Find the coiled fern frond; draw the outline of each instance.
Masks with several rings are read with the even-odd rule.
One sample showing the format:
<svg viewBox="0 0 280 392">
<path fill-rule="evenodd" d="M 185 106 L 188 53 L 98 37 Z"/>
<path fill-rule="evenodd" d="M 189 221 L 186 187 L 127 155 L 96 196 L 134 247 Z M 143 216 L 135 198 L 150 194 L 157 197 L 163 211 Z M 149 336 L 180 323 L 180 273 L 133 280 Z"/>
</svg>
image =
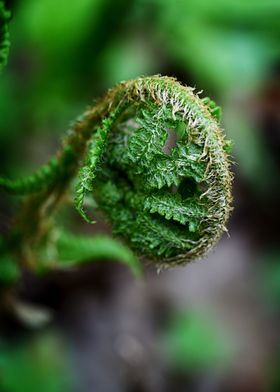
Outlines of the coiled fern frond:
<svg viewBox="0 0 280 392">
<path fill-rule="evenodd" d="M 80 214 L 88 221 L 92 221 L 84 206 L 85 197 L 93 198 L 98 209 L 104 212 L 112 227 L 115 234 L 124 238 L 137 253 L 148 257 L 161 265 L 167 266 L 184 263 L 202 256 L 218 241 L 224 231 L 231 209 L 231 188 L 232 178 L 228 156 L 228 143 L 219 124 L 220 110 L 210 98 L 200 99 L 192 88 L 183 86 L 173 78 L 156 75 L 120 83 L 89 109 L 72 125 L 64 142 L 64 147 L 55 160 L 55 170 L 51 170 L 51 163 L 28 180 L 23 180 L 15 183 L 2 180 L 2 186 L 16 193 L 34 193 L 28 199 L 20 221 L 37 211 L 36 222 L 42 218 L 43 210 L 46 216 L 50 211 L 51 199 L 54 206 L 71 181 L 78 175 L 75 193 L 75 205 Z M 70 151 L 69 159 L 65 161 L 65 151 Z M 38 226 L 34 222 L 33 231 L 38 234 Z"/>
</svg>

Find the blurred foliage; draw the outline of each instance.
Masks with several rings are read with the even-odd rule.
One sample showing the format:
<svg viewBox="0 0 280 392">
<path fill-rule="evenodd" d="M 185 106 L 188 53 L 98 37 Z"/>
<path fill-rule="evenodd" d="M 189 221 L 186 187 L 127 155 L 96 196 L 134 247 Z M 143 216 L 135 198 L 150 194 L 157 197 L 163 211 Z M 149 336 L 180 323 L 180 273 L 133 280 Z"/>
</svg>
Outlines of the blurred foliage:
<svg viewBox="0 0 280 392">
<path fill-rule="evenodd" d="M 20 275 L 20 272 L 15 259 L 12 255 L 8 254 L 3 254 L 5 255 L 1 255 L 0 270 L 0 284 L 9 285 L 15 282 L 19 279 Z"/>
<path fill-rule="evenodd" d="M 36 392 L 40 389 L 40 392 L 58 392 L 71 391 L 73 386 L 74 379 L 67 358 L 66 353 L 60 338 L 51 332 L 38 335 L 15 346 L 6 344 L 0 343 L 0 388 L 1 392 Z"/>
<path fill-rule="evenodd" d="M 260 83 L 269 65 L 270 61 L 276 58 L 280 51 L 278 41 L 280 36 L 279 21 L 280 6 L 278 0 L 246 2 L 239 0 L 214 0 L 210 2 L 206 0 L 190 0 L 171 3 L 165 0 L 155 0 L 160 9 L 159 22 L 159 30 L 172 54 L 183 62 L 183 66 L 191 69 L 199 83 L 207 86 L 211 84 L 222 93 L 227 94 L 229 89 L 251 89 Z"/>
<path fill-rule="evenodd" d="M 274 250 L 270 249 L 265 253 L 260 256 L 260 266 L 258 270 L 257 281 L 259 290 L 262 295 L 265 299 L 265 303 L 270 307 L 277 308 L 279 307 L 280 295 L 280 250 Z"/>
<path fill-rule="evenodd" d="M 140 262 L 131 250 L 127 247 L 123 245 L 118 241 L 108 236 L 103 235 L 87 236 L 72 234 L 56 230 L 53 240 L 47 249 L 44 248 L 44 253 L 41 254 L 40 261 L 40 267 L 43 273 L 49 267 L 64 269 L 75 267 L 88 262 L 100 262 L 103 260 L 112 260 L 120 262 L 128 267 L 135 277 L 139 277 L 142 276 L 142 268 Z"/>
<path fill-rule="evenodd" d="M 12 284 L 18 280 L 20 275 L 20 271 L 18 266 L 17 265 L 15 257 L 11 254 L 9 253 L 5 243 L 2 237 L 0 235 L 0 258 L 1 256 L 0 263 L 0 285 L 8 285 Z"/>
<path fill-rule="evenodd" d="M 206 315 L 196 314 L 195 312 L 189 311 L 185 313 L 180 312 L 172 315 L 169 321 L 163 336 L 163 347 L 165 347 L 165 357 L 171 366 L 181 370 L 203 371 L 208 370 L 222 369 L 228 367 L 233 357 L 233 345 L 230 338 L 224 329 L 222 324 Z"/>
</svg>

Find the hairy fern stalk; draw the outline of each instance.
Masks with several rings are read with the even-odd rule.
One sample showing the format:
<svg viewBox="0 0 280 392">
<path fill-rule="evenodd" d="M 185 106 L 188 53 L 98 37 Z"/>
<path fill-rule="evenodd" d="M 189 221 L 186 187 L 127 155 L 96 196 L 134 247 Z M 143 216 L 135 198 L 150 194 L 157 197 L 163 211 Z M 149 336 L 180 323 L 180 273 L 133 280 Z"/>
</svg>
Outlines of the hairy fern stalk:
<svg viewBox="0 0 280 392">
<path fill-rule="evenodd" d="M 192 88 L 183 86 L 173 78 L 156 75 L 120 83 L 92 106 L 72 125 L 57 156 L 32 176 L 18 181 L 0 180 L 0 184 L 7 190 L 20 194 L 29 194 L 15 225 L 18 232 L 24 232 L 23 239 L 33 245 L 46 236 L 49 226 L 43 223 L 53 210 L 59 205 L 71 181 L 76 178 L 75 205 L 78 211 L 89 222 L 93 222 L 84 206 L 86 197 L 94 199 L 94 205 L 105 214 L 116 235 L 122 237 L 139 255 L 143 255 L 162 266 L 182 264 L 203 256 L 219 239 L 224 231 L 231 209 L 231 188 L 232 178 L 228 156 L 228 143 L 219 124 L 220 109 L 208 98 L 200 99 Z"/>
</svg>

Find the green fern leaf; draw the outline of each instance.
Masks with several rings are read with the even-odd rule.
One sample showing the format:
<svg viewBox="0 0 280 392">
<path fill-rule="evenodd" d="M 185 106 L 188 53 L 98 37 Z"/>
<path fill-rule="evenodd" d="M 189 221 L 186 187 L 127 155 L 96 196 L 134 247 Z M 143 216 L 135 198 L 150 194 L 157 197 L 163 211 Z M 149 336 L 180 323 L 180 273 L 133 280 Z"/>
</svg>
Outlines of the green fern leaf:
<svg viewBox="0 0 280 392">
<path fill-rule="evenodd" d="M 99 262 L 103 260 L 110 260 L 117 261 L 129 267 L 131 271 L 136 277 L 140 277 L 142 274 L 142 269 L 138 260 L 131 250 L 119 242 L 105 235 L 97 235 L 93 236 L 77 235 L 71 234 L 64 231 L 60 231 L 56 230 L 54 237 L 48 244 L 48 248 L 43 250 L 41 254 L 41 269 L 46 269 L 47 267 L 60 268 L 64 269 L 78 266 L 86 263 Z"/>
<path fill-rule="evenodd" d="M 100 160 L 105 144 L 108 133 L 111 127 L 118 112 L 117 108 L 116 110 L 111 112 L 108 118 L 103 119 L 101 127 L 97 128 L 91 141 L 89 145 L 86 157 L 82 167 L 80 170 L 78 183 L 76 187 L 75 206 L 80 215 L 89 223 L 93 224 L 95 221 L 89 217 L 87 213 L 84 210 L 84 200 L 87 193 L 92 192 L 93 188 L 93 181 L 96 176 L 96 172 L 97 166 Z"/>
<path fill-rule="evenodd" d="M 157 213 L 162 216 L 163 216 L 168 220 L 173 220 L 178 222 L 184 225 L 188 223 L 189 225 L 189 229 L 191 232 L 196 231 L 199 227 L 200 223 L 206 218 L 206 211 L 205 207 L 198 197 L 194 197 L 183 200 L 180 194 L 167 193 L 159 192 L 147 197 L 144 203 L 144 210 L 152 213 Z"/>
<path fill-rule="evenodd" d="M 73 149 L 69 146 L 66 146 L 63 151 L 60 158 L 61 159 L 53 158 L 45 165 L 40 168 L 33 174 L 24 178 L 16 180 L 12 180 L 0 177 L 0 189 L 3 188 L 8 192 L 17 195 L 23 195 L 41 192 L 51 187 L 58 181 L 62 181 L 71 166 L 71 161 L 73 161 L 74 155 Z"/>
</svg>

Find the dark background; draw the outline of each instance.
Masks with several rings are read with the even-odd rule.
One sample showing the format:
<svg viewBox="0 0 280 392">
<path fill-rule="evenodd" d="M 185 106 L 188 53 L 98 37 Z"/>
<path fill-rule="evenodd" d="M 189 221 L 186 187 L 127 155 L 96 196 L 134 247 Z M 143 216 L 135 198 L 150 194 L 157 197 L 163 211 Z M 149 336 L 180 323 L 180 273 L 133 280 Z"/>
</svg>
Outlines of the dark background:
<svg viewBox="0 0 280 392">
<path fill-rule="evenodd" d="M 224 236 L 214 251 L 205 259 L 159 274 L 151 267 L 146 268 L 145 279 L 136 280 L 127 268 L 116 263 L 97 263 L 70 273 L 59 273 L 40 279 L 28 275 L 23 278 L 18 291 L 18 301 L 14 315 L 0 312 L 0 392 L 159 392 L 280 391 L 279 303 L 280 299 L 280 246 L 279 242 L 280 192 L 280 44 L 280 4 L 278 0 L 181 0 L 115 0 L 27 0 L 8 2 L 14 14 L 10 24 L 11 48 L 9 63 L 0 76 L 0 174 L 14 178 L 31 172 L 49 159 L 55 152 L 68 126 L 93 100 L 119 81 L 157 73 L 172 76 L 215 100 L 223 109 L 222 125 L 228 138 L 233 139 L 234 210 L 228 225 L 230 237 Z M 0 224 L 2 233 L 6 231 L 20 201 L 1 194 Z M 83 223 L 72 208 L 63 215 L 71 226 L 84 232 L 109 231 L 102 221 L 95 228 Z"/>
</svg>

